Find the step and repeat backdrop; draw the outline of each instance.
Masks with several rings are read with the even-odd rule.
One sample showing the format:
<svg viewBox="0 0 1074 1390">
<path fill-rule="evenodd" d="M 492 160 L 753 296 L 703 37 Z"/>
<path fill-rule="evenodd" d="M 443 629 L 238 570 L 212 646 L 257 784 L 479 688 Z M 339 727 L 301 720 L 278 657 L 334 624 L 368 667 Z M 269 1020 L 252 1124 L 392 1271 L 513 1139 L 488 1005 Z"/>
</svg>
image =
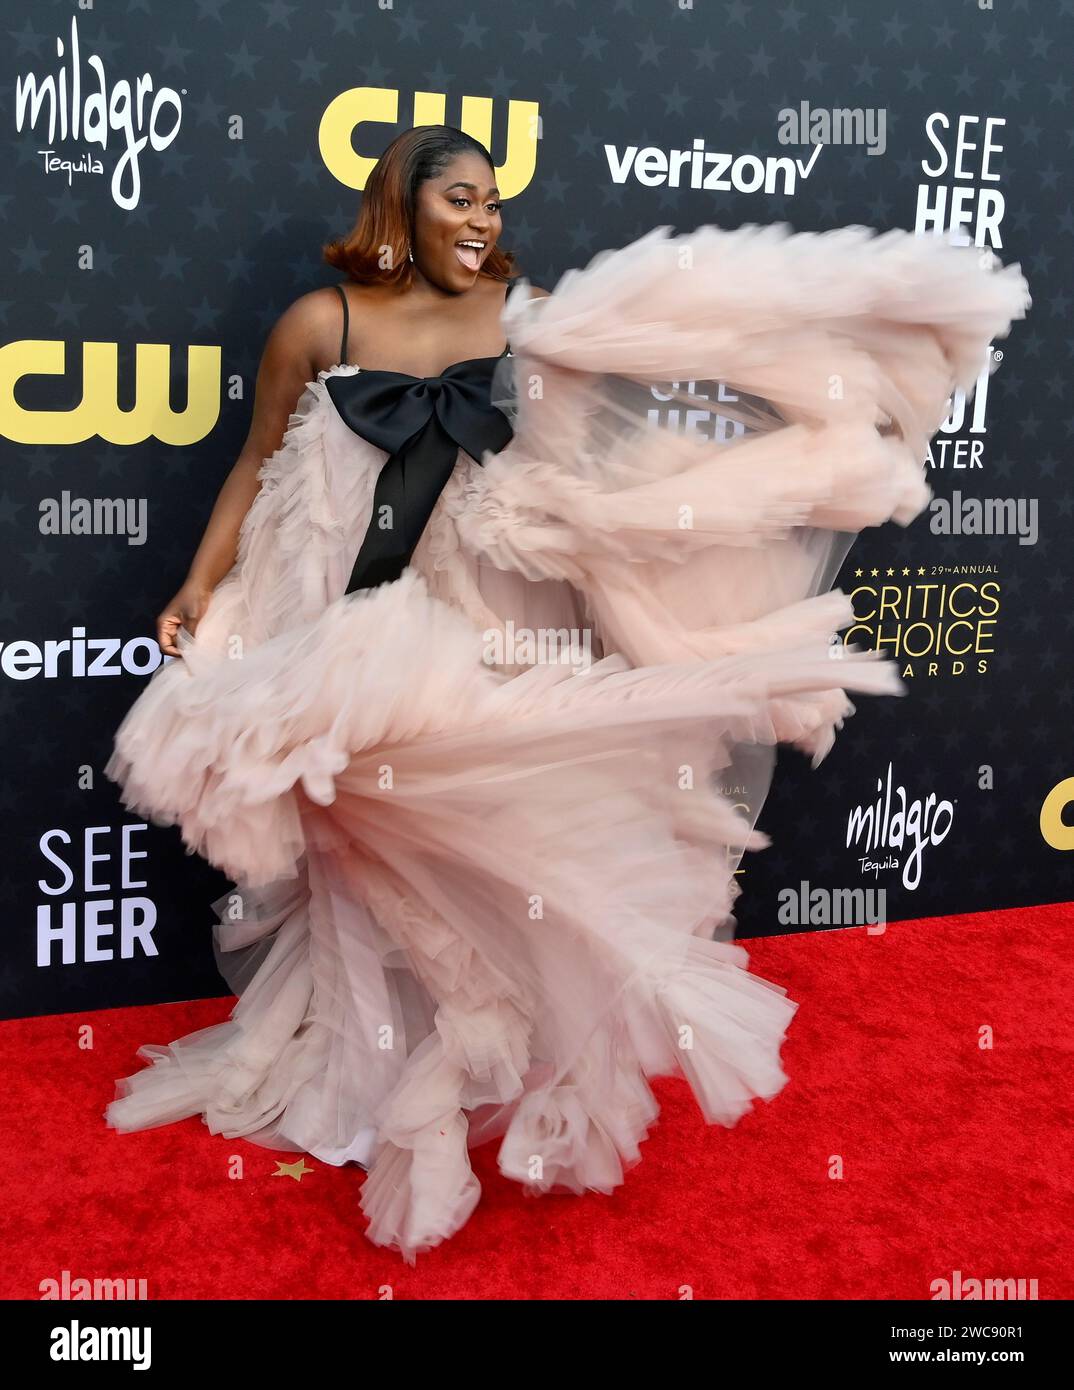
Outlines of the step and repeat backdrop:
<svg viewBox="0 0 1074 1390">
<path fill-rule="evenodd" d="M 951 228 L 1025 272 L 1035 301 L 969 404 L 956 398 L 926 460 L 937 503 L 912 526 L 863 532 L 837 580 L 855 599 L 854 641 L 891 652 L 907 682 L 906 698 L 862 699 L 821 768 L 783 748 L 759 823 L 774 844 L 741 864 L 740 937 L 884 921 L 1065 900 L 1074 886 L 1074 567 L 1070 405 L 1072 204 L 1066 180 L 1074 96 L 1065 58 L 1074 43 L 1074 4 L 902 2 L 895 11 L 859 0 L 798 4 L 647 0 L 516 9 L 486 0 L 344 0 L 324 6 L 238 0 L 4 3 L 6 164 L 3 324 L 0 664 L 4 766 L 0 1015 L 21 1016 L 227 993 L 213 962 L 211 904 L 229 885 L 170 830 L 128 815 L 103 772 L 115 728 L 160 661 L 154 618 L 182 583 L 219 489 L 247 435 L 259 356 L 273 322 L 296 297 L 340 277 L 321 260 L 321 245 L 351 228 L 371 166 L 392 137 L 412 124 L 460 125 L 490 148 L 505 203 L 505 241 L 533 282 L 552 290 L 562 273 L 657 226 L 786 222 L 799 231 L 856 223 L 928 234 Z"/>
</svg>

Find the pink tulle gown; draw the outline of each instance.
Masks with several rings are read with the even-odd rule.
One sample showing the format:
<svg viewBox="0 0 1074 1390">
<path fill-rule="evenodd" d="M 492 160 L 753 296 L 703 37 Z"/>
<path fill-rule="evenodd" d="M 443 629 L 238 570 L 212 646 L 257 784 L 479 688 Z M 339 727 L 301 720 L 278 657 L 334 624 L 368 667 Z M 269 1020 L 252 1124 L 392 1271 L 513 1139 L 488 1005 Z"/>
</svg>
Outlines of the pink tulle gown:
<svg viewBox="0 0 1074 1390">
<path fill-rule="evenodd" d="M 130 810 L 170 826 L 237 885 L 215 905 L 217 960 L 239 999 L 228 1022 L 138 1053 L 152 1064 L 119 1082 L 106 1121 L 126 1132 L 200 1115 L 213 1133 L 367 1168 L 360 1198 L 370 1240 L 413 1258 L 462 1227 L 480 1198 L 468 1148 L 497 1137 L 499 1169 L 533 1193 L 615 1189 L 659 1112 L 647 1078 L 684 1074 L 707 1121 L 727 1126 L 785 1085 L 780 1046 L 796 1007 L 782 987 L 755 976 L 732 936 L 733 873 L 743 850 L 766 843 L 755 827 L 779 740 L 822 759 L 852 705 L 844 692 L 899 693 L 893 663 L 832 640 L 852 620 L 848 597 L 829 588 L 856 531 L 891 520 L 907 525 L 929 500 L 922 462 L 956 387 L 969 392 L 1030 298 L 1020 271 L 942 239 L 859 227 L 795 235 L 785 224 L 671 236 L 664 227 L 563 277 L 549 298 L 531 300 L 522 280 L 504 304 L 505 356 L 464 360 L 433 379 L 363 369 L 346 358 L 308 382 L 241 529 L 237 559 L 178 658 L 157 670 L 121 725 L 107 770 Z"/>
</svg>

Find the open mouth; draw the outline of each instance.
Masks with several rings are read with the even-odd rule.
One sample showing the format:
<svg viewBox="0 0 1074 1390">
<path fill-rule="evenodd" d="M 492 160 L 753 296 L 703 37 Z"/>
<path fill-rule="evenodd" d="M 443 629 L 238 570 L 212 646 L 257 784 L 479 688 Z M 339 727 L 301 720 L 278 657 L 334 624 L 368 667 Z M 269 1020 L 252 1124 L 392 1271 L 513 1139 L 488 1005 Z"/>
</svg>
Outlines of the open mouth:
<svg viewBox="0 0 1074 1390">
<path fill-rule="evenodd" d="M 478 270 L 487 244 L 479 239 L 465 239 L 455 244 L 455 252 L 461 263 L 469 270 L 474 271 Z"/>
</svg>

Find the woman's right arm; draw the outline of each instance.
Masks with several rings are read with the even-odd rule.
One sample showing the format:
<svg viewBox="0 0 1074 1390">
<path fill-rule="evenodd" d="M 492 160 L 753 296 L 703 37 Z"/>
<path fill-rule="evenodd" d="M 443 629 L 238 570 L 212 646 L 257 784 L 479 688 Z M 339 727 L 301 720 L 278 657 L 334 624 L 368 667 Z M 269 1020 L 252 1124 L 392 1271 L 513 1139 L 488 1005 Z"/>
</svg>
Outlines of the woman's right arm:
<svg viewBox="0 0 1074 1390">
<path fill-rule="evenodd" d="M 235 564 L 240 528 L 260 488 L 257 475 L 263 462 L 280 447 L 289 419 L 307 383 L 317 375 L 317 363 L 325 358 L 326 336 L 339 327 L 332 315 L 331 300 L 339 313 L 338 296 L 333 290 L 323 289 L 306 294 L 290 305 L 277 321 L 267 339 L 257 375 L 251 425 L 244 446 L 222 486 L 183 585 L 157 618 L 157 639 L 164 655 L 181 656 L 174 641 L 180 624 L 193 634 L 215 587 Z"/>
</svg>

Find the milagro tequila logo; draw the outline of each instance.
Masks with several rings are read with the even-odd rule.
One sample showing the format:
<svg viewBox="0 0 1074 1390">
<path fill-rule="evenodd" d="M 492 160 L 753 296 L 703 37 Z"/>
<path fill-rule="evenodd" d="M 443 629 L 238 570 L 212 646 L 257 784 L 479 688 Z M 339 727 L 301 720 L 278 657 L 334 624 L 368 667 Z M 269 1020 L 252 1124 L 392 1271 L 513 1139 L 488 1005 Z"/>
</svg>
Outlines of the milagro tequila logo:
<svg viewBox="0 0 1074 1390">
<path fill-rule="evenodd" d="M 70 185 L 76 173 L 104 174 L 103 161 L 90 149 L 94 144 L 107 151 L 110 135 L 118 136 L 124 147 L 112 173 L 111 193 L 118 206 L 129 211 L 138 205 L 141 187 L 138 159 L 147 142 L 154 151 L 164 151 L 177 137 L 182 118 L 181 94 L 166 85 L 155 90 L 152 77 L 144 72 L 133 83 L 124 78 L 109 84 L 102 59 L 94 52 L 82 64 L 76 16 L 72 16 L 70 42 L 65 61 L 55 73 L 39 77 L 32 71 L 16 77 L 16 131 L 45 129 L 46 148 L 40 149 L 46 173 L 65 172 Z M 65 158 L 53 147 L 66 142 L 85 145 L 77 159 Z M 65 58 L 65 42 L 56 36 L 57 57 Z M 159 128 L 169 117 L 175 121 L 168 130 Z"/>
<path fill-rule="evenodd" d="M 889 761 L 885 779 L 877 778 L 875 802 L 854 807 L 848 816 L 846 846 L 857 845 L 866 852 L 859 857 L 860 871 L 878 876 L 880 871 L 900 868 L 903 885 L 912 892 L 920 885 L 925 846 L 937 846 L 945 840 L 953 825 L 954 807 L 952 802 L 929 793 L 925 800 L 908 800 L 906 790 L 901 784 L 893 790 L 893 768 Z M 873 858 L 885 851 L 889 851 L 885 858 Z"/>
</svg>

